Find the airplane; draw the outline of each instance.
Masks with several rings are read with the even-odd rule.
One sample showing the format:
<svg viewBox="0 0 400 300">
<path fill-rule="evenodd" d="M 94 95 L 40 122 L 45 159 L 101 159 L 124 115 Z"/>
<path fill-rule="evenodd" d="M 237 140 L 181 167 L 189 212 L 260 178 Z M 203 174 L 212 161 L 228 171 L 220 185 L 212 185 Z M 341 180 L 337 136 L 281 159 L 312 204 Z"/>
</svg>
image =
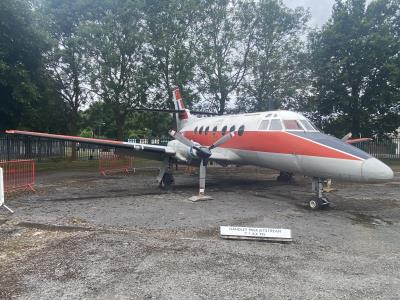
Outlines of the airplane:
<svg viewBox="0 0 400 300">
<path fill-rule="evenodd" d="M 277 170 L 282 172 L 279 178 L 289 180 L 293 174 L 301 174 L 312 178 L 312 190 L 315 195 L 308 203 L 309 207 L 314 210 L 328 207 L 330 203 L 324 193 L 323 186 L 326 179 L 335 179 L 358 182 L 382 182 L 391 180 L 394 176 L 392 169 L 382 162 L 350 144 L 368 139 L 350 139 L 351 134 L 346 135 L 342 140 L 321 132 L 301 113 L 285 110 L 280 110 L 230 115 L 221 115 L 209 117 L 195 117 L 185 106 L 179 89 L 175 89 L 174 94 L 175 111 L 177 130 L 168 131 L 174 139 L 165 146 L 135 143 L 24 131 L 14 130 L 6 130 L 8 134 L 22 135 L 114 147 L 116 154 L 121 154 L 155 159 L 163 161 L 157 180 L 161 188 L 166 188 L 173 184 L 172 163 L 176 163 L 199 166 L 199 194 L 190 199 L 194 201 L 207 199 L 205 192 L 207 166 L 211 161 L 223 166 L 232 165 L 253 165 Z"/>
</svg>

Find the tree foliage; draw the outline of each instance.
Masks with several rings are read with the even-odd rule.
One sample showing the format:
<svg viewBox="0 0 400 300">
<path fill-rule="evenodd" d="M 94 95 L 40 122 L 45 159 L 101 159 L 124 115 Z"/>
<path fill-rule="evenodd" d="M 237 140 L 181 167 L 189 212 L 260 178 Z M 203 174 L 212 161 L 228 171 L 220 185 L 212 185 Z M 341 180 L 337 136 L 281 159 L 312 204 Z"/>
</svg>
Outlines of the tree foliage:
<svg viewBox="0 0 400 300">
<path fill-rule="evenodd" d="M 400 125 L 399 113 L 400 87 L 398 79 L 399 65 L 400 43 L 398 28 L 398 20 L 400 12 L 399 0 L 379 0 L 372 2 L 366 7 L 365 0 L 355 0 L 339 1 L 335 4 L 332 16 L 328 23 L 311 37 L 312 65 L 314 80 L 315 109 L 318 113 L 323 125 L 328 131 L 340 135 L 350 131 L 356 136 L 390 133 L 396 130 Z"/>
<path fill-rule="evenodd" d="M 252 4 L 254 7 L 254 46 L 250 49 L 249 60 L 249 71 L 240 90 L 240 94 L 238 103 L 241 110 L 250 111 L 257 111 L 270 110 L 285 107 L 296 106 L 297 102 L 300 101 L 307 86 L 307 69 L 305 61 L 307 57 L 304 48 L 304 43 L 302 40 L 308 19 L 308 14 L 302 9 L 291 10 L 281 5 L 280 1 L 274 0 L 261 0 Z"/>
<path fill-rule="evenodd" d="M 311 32 L 307 27 L 309 15 L 303 8 L 289 9 L 279 0 L 3 0 L 0 4 L 0 129 L 16 127 L 38 130 L 78 133 L 82 130 L 121 139 L 134 134 L 161 134 L 173 125 L 171 115 L 132 112 L 135 107 L 172 108 L 172 89 L 180 87 L 187 106 L 222 113 L 233 111 L 255 111 L 283 108 L 299 110 L 316 118 L 325 130 L 339 136 L 351 131 L 355 135 L 384 135 L 395 131 L 400 125 L 400 0 L 376 0 L 366 4 L 365 0 L 337 0 L 330 20 L 320 29 Z"/>
<path fill-rule="evenodd" d="M 188 104 L 192 102 L 194 92 L 193 90 L 195 70 L 197 62 L 197 57 L 193 55 L 198 43 L 198 39 L 197 34 L 201 25 L 201 11 L 199 1 L 195 0 L 147 0 L 145 8 L 146 18 L 146 25 L 148 33 L 148 41 L 153 62 L 151 67 L 154 72 L 155 86 L 156 91 L 152 102 L 161 102 L 165 107 L 174 108 L 172 92 L 174 88 L 179 87 Z"/>
<path fill-rule="evenodd" d="M 84 29 L 84 35 L 93 63 L 91 71 L 91 84 L 92 88 L 111 110 L 113 114 L 117 128 L 117 138 L 122 139 L 125 133 L 125 124 L 127 117 L 133 108 L 145 106 L 147 99 L 147 93 L 151 84 L 151 74 L 149 68 L 149 51 L 146 45 L 146 31 L 144 21 L 144 15 L 141 1 L 123 0 L 104 2 L 98 8 L 99 16 L 95 22 L 88 23 Z"/>
<path fill-rule="evenodd" d="M 221 114 L 225 112 L 230 99 L 231 94 L 239 87 L 248 71 L 249 59 L 249 54 L 254 42 L 254 6 L 250 3 L 243 1 L 216 0 L 214 1 L 205 1 L 203 12 L 202 25 L 199 34 L 200 39 L 198 53 L 199 57 L 198 74 L 197 78 L 199 90 L 206 98 L 205 106 Z"/>
<path fill-rule="evenodd" d="M 0 1 L 0 98 L 1 102 L 0 109 L 0 129 L 7 129 L 17 127 L 34 129 L 45 128 L 49 130 L 56 130 L 65 125 L 62 118 L 45 121 L 50 108 L 54 108 L 58 111 L 63 110 L 58 100 L 53 83 L 44 67 L 43 54 L 48 48 L 48 42 L 45 34 L 39 29 L 38 22 L 31 9 L 30 1 L 10 0 Z"/>
</svg>

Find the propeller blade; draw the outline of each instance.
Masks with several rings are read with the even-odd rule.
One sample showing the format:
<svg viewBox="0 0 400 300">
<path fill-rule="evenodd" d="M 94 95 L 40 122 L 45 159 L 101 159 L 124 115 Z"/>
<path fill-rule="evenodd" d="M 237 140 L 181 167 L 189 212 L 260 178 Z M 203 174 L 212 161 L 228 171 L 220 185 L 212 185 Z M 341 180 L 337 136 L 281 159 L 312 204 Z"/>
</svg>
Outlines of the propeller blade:
<svg viewBox="0 0 400 300">
<path fill-rule="evenodd" d="M 208 148 L 211 150 L 227 142 L 233 137 L 235 136 L 235 134 L 234 132 L 230 132 L 230 133 L 225 135 L 218 140 L 212 145 Z"/>
<path fill-rule="evenodd" d="M 193 147 L 194 148 L 197 150 L 199 148 L 193 142 L 185 137 L 180 133 L 176 131 L 172 130 L 170 130 L 169 133 L 171 136 L 180 142 L 189 147 Z"/>
<path fill-rule="evenodd" d="M 204 196 L 205 191 L 205 187 L 206 173 L 207 165 L 208 161 L 206 160 L 201 160 L 199 174 L 199 196 Z"/>
<path fill-rule="evenodd" d="M 345 142 L 352 137 L 352 133 L 350 131 L 349 133 L 344 136 L 343 136 L 341 140 Z"/>
</svg>

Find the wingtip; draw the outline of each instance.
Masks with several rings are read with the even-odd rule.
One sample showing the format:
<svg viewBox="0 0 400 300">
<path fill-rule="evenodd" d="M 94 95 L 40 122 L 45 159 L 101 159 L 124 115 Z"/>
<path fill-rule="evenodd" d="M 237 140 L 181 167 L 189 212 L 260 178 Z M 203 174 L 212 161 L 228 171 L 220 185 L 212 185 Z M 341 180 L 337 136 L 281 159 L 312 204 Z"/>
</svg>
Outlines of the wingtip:
<svg viewBox="0 0 400 300">
<path fill-rule="evenodd" d="M 15 132 L 15 130 L 6 130 L 5 133 L 10 134 L 14 134 Z"/>
</svg>

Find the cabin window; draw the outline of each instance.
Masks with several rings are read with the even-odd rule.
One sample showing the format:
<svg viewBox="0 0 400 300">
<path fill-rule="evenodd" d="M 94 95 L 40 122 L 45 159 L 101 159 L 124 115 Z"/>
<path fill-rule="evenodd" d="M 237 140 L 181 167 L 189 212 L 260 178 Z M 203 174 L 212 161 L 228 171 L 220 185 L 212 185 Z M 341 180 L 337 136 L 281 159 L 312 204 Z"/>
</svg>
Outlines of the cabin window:
<svg viewBox="0 0 400 300">
<path fill-rule="evenodd" d="M 209 131 L 209 127 L 208 125 L 205 129 L 205 133 L 204 131 L 205 135 L 207 135 Z"/>
<path fill-rule="evenodd" d="M 245 133 L 244 132 L 245 126 L 243 125 L 241 125 L 238 130 L 238 135 L 241 136 Z"/>
<path fill-rule="evenodd" d="M 230 130 L 228 131 L 233 132 L 235 131 L 235 125 L 231 126 Z"/>
<path fill-rule="evenodd" d="M 194 130 L 194 134 L 197 134 L 198 129 L 197 125 Z"/>
<path fill-rule="evenodd" d="M 215 126 L 212 131 L 212 135 L 215 135 L 217 131 L 217 126 Z"/>
<path fill-rule="evenodd" d="M 282 125 L 280 119 L 272 119 L 271 122 L 271 124 L 269 129 L 272 130 L 282 130 Z"/>
<path fill-rule="evenodd" d="M 297 120 L 283 120 L 284 125 L 287 131 L 288 130 L 303 130 L 303 129 Z"/>
<path fill-rule="evenodd" d="M 311 123 L 306 120 L 300 120 L 300 121 L 304 128 L 308 131 L 316 131 L 316 130 L 312 125 Z"/>
<path fill-rule="evenodd" d="M 222 135 L 225 135 L 227 131 L 227 126 L 223 126 L 222 131 L 221 130 Z"/>
<path fill-rule="evenodd" d="M 270 122 L 270 120 L 262 120 L 261 124 L 260 122 L 259 130 L 267 130 Z"/>
<path fill-rule="evenodd" d="M 203 126 L 201 126 L 199 130 L 199 134 L 202 134 L 203 132 Z"/>
</svg>

